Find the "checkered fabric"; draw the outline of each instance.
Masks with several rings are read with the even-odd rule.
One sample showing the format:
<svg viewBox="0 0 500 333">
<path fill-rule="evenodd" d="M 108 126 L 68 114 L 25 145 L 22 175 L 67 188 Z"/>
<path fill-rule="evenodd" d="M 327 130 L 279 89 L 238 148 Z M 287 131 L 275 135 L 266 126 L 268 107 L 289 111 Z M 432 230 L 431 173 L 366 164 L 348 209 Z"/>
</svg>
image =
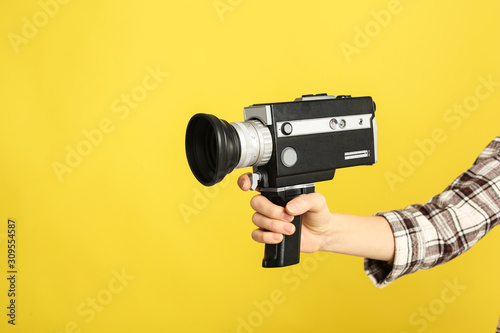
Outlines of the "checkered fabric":
<svg viewBox="0 0 500 333">
<path fill-rule="evenodd" d="M 376 213 L 388 219 L 395 237 L 395 256 L 393 262 L 389 263 L 370 259 L 365 259 L 364 267 L 367 274 L 376 286 L 382 287 L 407 274 L 423 269 L 427 269 L 442 264 L 462 254 L 489 232 L 492 228 L 500 223 L 500 134 L 483 150 L 471 168 L 454 180 L 443 192 L 432 198 L 426 204 L 412 205 L 400 210 Z"/>
</svg>

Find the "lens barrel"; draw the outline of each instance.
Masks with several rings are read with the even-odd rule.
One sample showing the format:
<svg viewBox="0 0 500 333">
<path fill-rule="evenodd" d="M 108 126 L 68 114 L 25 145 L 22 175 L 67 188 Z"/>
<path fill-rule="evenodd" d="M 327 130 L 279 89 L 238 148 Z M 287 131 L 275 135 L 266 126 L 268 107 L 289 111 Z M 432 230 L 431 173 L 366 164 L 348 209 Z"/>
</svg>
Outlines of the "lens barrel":
<svg viewBox="0 0 500 333">
<path fill-rule="evenodd" d="M 235 168 L 241 168 L 249 166 L 259 166 L 264 165 L 269 161 L 272 154 L 272 138 L 269 129 L 258 120 L 253 119 L 243 122 L 234 122 L 230 124 L 236 129 L 241 145 L 241 156 L 238 164 Z"/>
<path fill-rule="evenodd" d="M 241 152 L 241 147 L 239 138 L 235 128 L 225 121 L 209 114 L 198 113 L 192 117 L 187 126 L 185 142 L 186 154 L 188 162 L 192 172 L 199 182 L 206 186 L 211 186 L 219 182 L 236 167 L 239 161 Z"/>
</svg>

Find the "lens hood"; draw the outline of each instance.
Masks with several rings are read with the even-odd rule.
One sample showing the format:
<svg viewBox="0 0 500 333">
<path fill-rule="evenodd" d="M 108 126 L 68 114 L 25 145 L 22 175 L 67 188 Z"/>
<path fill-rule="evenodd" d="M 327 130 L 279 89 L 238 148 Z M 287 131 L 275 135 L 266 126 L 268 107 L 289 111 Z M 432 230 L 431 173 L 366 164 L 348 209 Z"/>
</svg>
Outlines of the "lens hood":
<svg viewBox="0 0 500 333">
<path fill-rule="evenodd" d="M 209 114 L 200 113 L 193 116 L 187 125 L 185 142 L 186 154 L 188 162 L 192 172 L 199 182 L 206 186 L 211 186 L 218 183 L 229 173 L 235 168 L 238 163 L 240 156 L 240 142 L 236 130 L 226 121 Z"/>
</svg>

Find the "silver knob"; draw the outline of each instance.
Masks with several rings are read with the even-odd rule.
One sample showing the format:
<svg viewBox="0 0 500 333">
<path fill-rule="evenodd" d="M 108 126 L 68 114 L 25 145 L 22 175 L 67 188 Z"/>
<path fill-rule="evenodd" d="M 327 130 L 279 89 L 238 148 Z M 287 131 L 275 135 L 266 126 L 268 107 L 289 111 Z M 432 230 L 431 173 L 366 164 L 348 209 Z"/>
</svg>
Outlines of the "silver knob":
<svg viewBox="0 0 500 333">
<path fill-rule="evenodd" d="M 258 173 L 250 173 L 249 176 L 251 183 L 250 189 L 253 191 L 255 191 L 258 186 L 259 181 L 261 180 L 261 175 Z"/>
</svg>

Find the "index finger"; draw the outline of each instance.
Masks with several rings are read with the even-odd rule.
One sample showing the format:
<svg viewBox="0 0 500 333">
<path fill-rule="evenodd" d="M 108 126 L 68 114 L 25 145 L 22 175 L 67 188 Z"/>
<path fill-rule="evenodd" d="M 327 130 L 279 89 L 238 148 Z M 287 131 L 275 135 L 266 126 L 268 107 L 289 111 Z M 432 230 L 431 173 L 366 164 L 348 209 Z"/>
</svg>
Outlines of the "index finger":
<svg viewBox="0 0 500 333">
<path fill-rule="evenodd" d="M 295 218 L 286 212 L 285 208 L 274 204 L 267 199 L 267 198 L 262 195 L 256 195 L 251 199 L 250 204 L 253 209 L 258 213 L 271 219 L 275 219 L 290 222 Z"/>
</svg>

